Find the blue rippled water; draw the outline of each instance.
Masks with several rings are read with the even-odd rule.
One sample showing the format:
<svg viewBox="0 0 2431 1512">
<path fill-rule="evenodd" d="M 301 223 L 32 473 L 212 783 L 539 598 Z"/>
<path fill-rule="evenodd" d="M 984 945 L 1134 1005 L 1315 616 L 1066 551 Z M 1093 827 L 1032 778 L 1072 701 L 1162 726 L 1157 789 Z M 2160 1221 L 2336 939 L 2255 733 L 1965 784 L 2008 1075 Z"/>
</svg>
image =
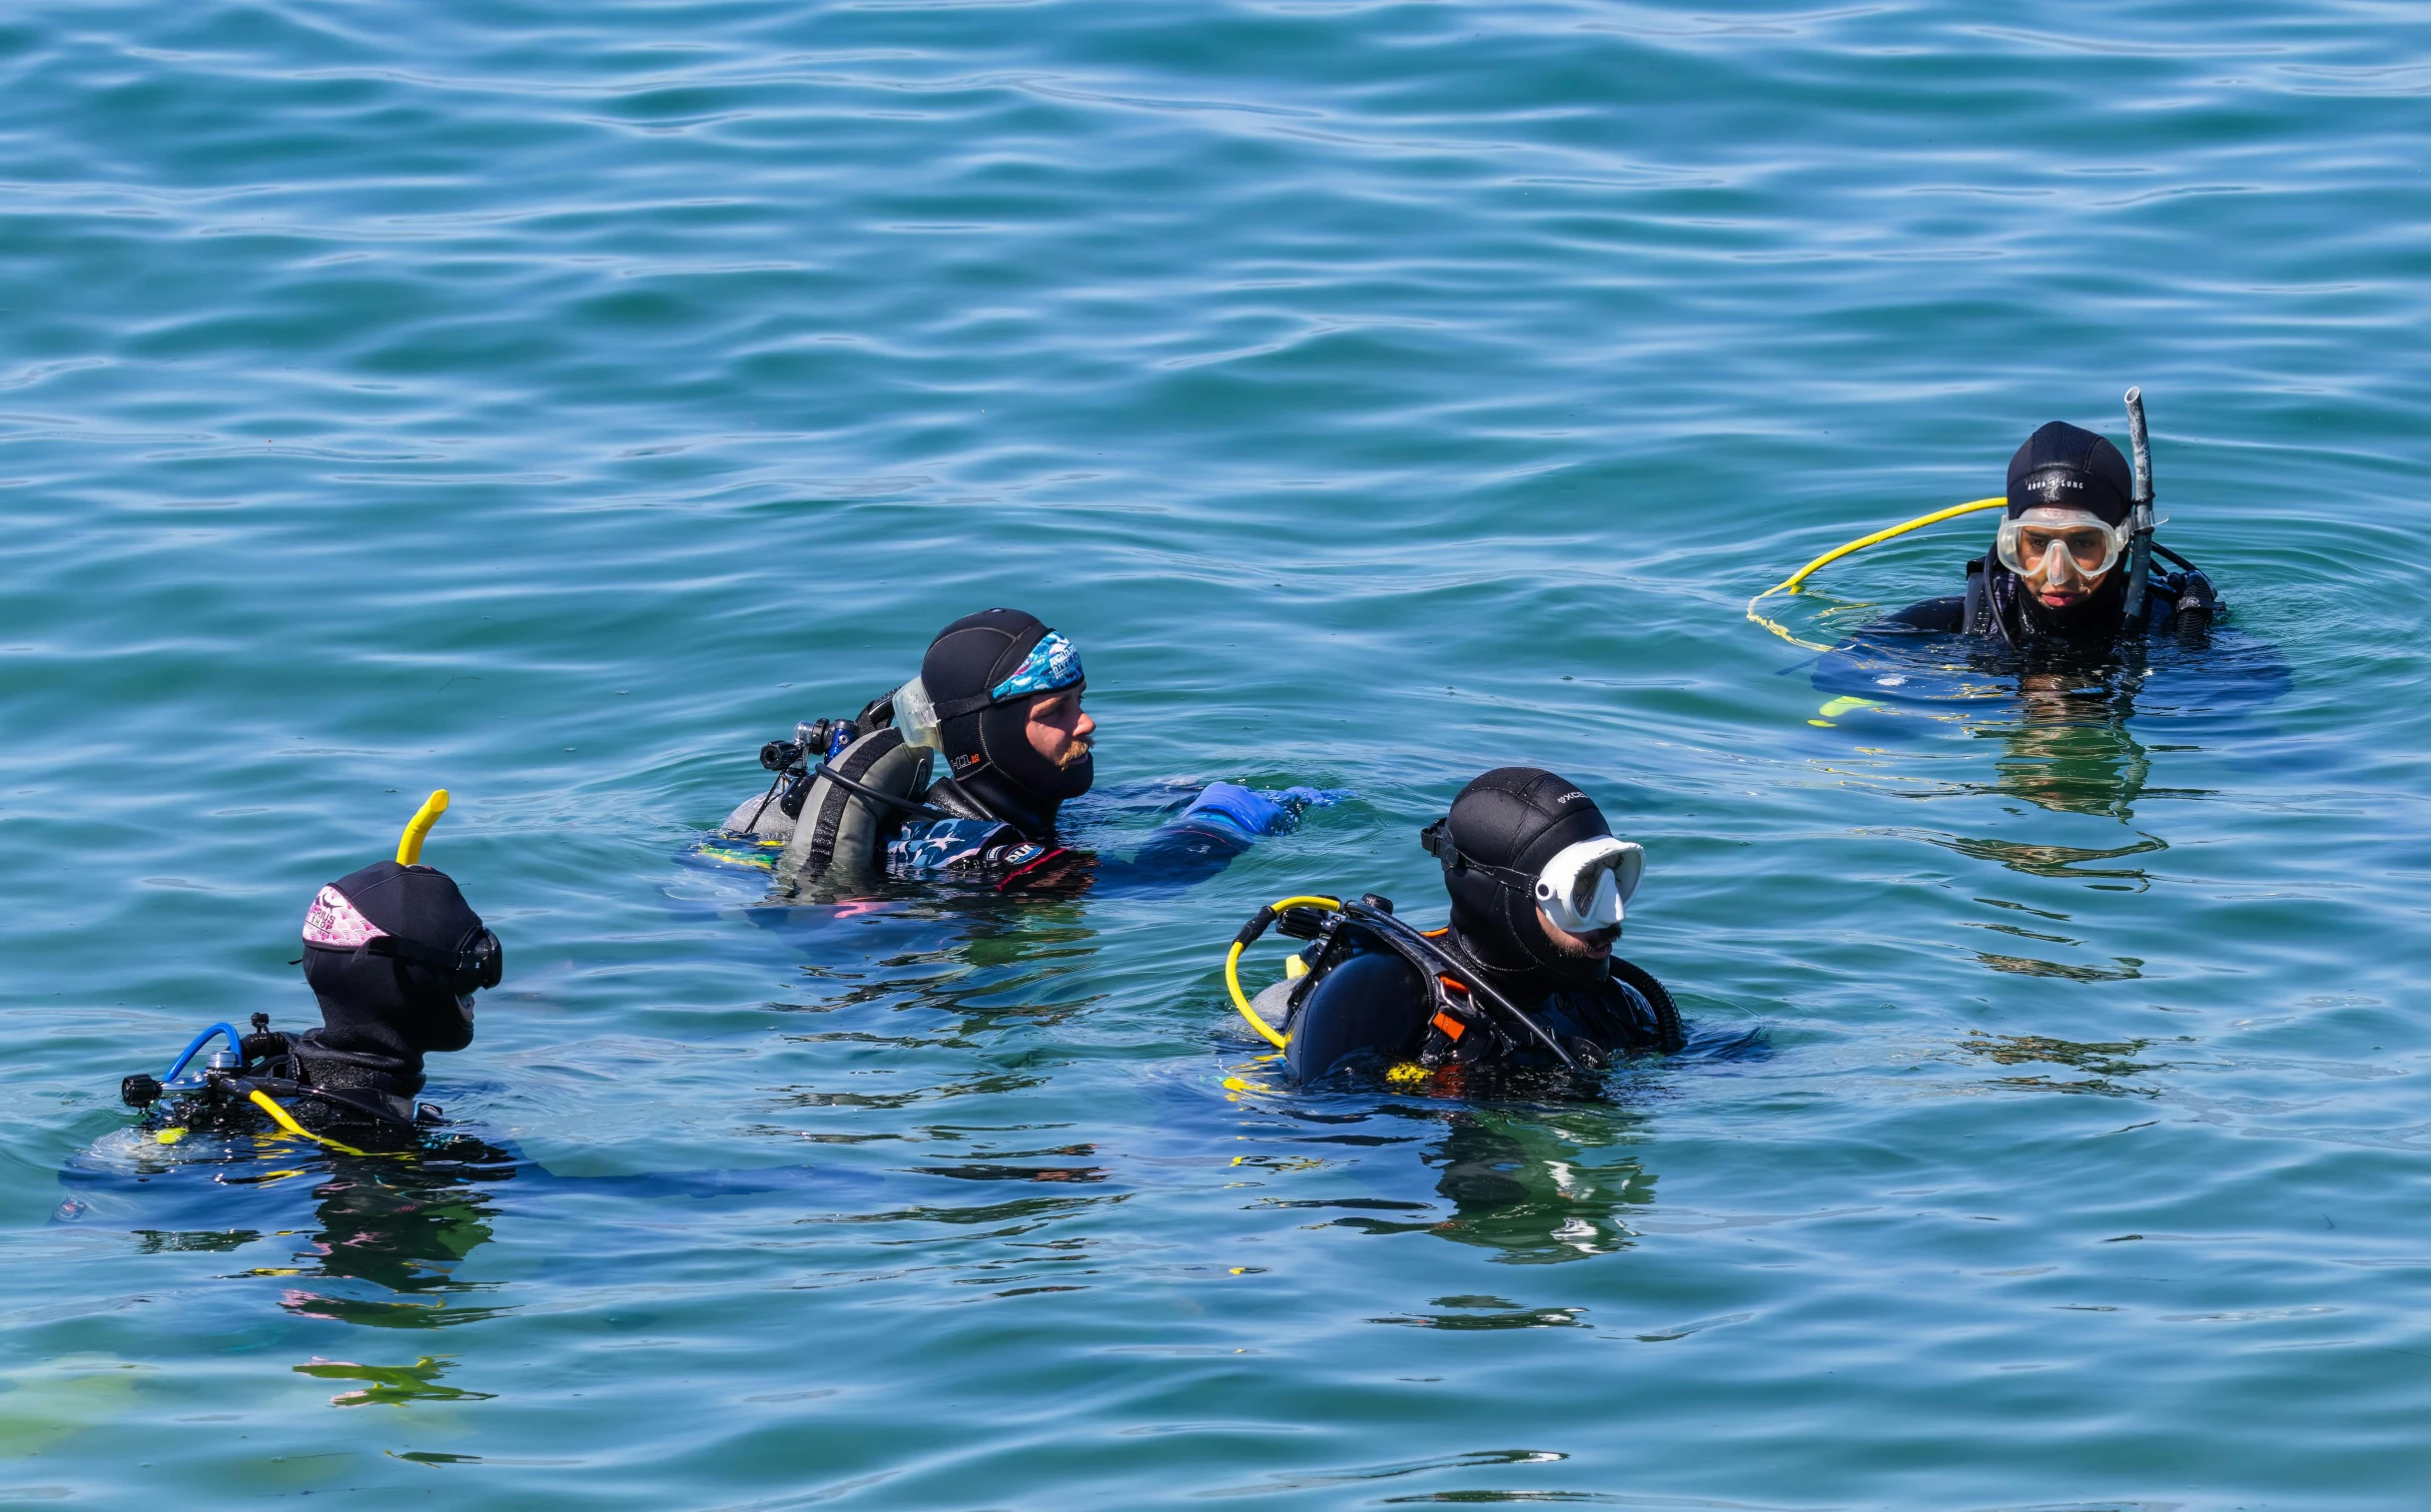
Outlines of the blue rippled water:
<svg viewBox="0 0 2431 1512">
<path fill-rule="evenodd" d="M 2431 1476 L 2431 1119 L 2425 1115 L 2425 528 L 2431 19 L 2400 4 L 1668 5 L 1244 0 L 612 4 L 33 0 L 0 22 L 0 999 L 16 1049 L 0 1142 L 0 1500 L 602 1508 L 1356 1506 L 1541 1501 L 1657 1508 L 2408 1508 Z M 1183 897 L 755 924 L 677 860 L 756 781 L 759 741 L 892 686 L 942 622 L 993 601 L 1035 608 L 1082 644 L 1108 784 L 1227 778 L 1358 792 Z M 1478 769 L 1524 759 L 1577 776 L 1651 856 L 1629 952 L 1675 986 L 1696 1032 L 1688 1054 L 1619 1074 L 1603 1103 L 1497 1106 L 1276 1090 L 1220 991 L 1220 949 L 1255 904 L 1313 883 L 1436 907 L 1415 831 Z M 2294 671 L 2288 689 L 2054 723 L 2011 702 L 1822 718 L 1803 652 L 1743 617 L 1748 595 L 1860 530 L 1995 491 L 2011 448 L 2050 417 L 2119 431 L 2126 385 L 2147 392 L 2166 529 Z M 429 787 L 457 795 L 430 848 L 507 941 L 509 977 L 430 1096 L 530 1160 L 508 1180 L 331 1157 L 213 1169 L 136 1150 L 114 1088 L 216 1018 L 311 1019 L 289 957 L 313 887 L 376 857 Z M 1808 637 L 1952 583 L 1983 531 L 1960 523 L 1839 563 L 1778 614 Z M 1149 821 L 1111 808 L 1091 833 L 1120 850 Z"/>
</svg>

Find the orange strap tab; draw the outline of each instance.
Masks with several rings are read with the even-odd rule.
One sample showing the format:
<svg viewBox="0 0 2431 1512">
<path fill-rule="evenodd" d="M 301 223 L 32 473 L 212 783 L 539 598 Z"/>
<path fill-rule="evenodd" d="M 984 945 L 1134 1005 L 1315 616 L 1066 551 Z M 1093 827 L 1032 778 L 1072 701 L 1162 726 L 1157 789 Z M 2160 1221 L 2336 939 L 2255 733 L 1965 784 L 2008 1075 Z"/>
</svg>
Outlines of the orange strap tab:
<svg viewBox="0 0 2431 1512">
<path fill-rule="evenodd" d="M 1456 1044 L 1465 1032 L 1465 1026 L 1457 1020 L 1442 1012 L 1438 1012 L 1431 1021 L 1434 1027 L 1440 1030 Z"/>
</svg>

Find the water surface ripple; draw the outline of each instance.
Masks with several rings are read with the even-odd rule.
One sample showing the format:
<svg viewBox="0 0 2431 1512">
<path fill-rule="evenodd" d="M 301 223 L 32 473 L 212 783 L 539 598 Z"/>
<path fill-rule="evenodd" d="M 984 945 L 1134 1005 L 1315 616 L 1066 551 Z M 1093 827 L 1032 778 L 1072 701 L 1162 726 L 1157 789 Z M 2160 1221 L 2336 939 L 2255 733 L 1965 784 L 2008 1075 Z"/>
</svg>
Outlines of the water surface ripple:
<svg viewBox="0 0 2431 1512">
<path fill-rule="evenodd" d="M 2427 666 L 2422 654 L 2431 23 L 2402 5 L 1775 5 L 1277 0 L 609 4 L 31 0 L 0 20 L 0 997 L 21 1051 L 5 1099 L 0 1497 L 78 1502 L 621 1508 L 1354 1506 L 1537 1500 L 1654 1508 L 2392 1508 L 2431 1472 L 2431 1119 L 2422 1100 Z M 1084 646 L 1109 785 L 1229 777 L 1359 794 L 1184 897 L 755 923 L 673 858 L 753 784 L 757 742 L 891 685 L 939 623 L 993 601 L 1033 606 Z M 1269 1089 L 1215 970 L 1240 916 L 1311 883 L 1435 906 L 1416 832 L 1469 774 L 1520 759 L 1578 776 L 1651 855 L 1630 952 L 1674 985 L 1698 1033 L 1687 1055 L 1620 1074 L 1601 1104 L 1492 1107 Z M 1740 616 L 1747 595 L 1860 529 L 1996 490 L 2009 450 L 2048 417 L 2117 429 L 2126 384 L 2149 394 L 2168 529 L 2295 671 L 2284 695 L 2053 720 L 2010 702 L 1824 722 L 1801 653 Z M 457 794 L 431 849 L 508 941 L 509 979 L 430 1096 L 526 1159 L 507 1180 L 400 1164 L 182 1165 L 131 1144 L 113 1088 L 215 1018 L 310 1019 L 288 952 L 312 888 L 386 851 L 422 790 Z M 1955 582 L 1972 524 L 1838 565 L 1793 615 L 1810 632 Z M 1117 804 L 1092 833 L 1120 849 L 1149 821 Z"/>
</svg>

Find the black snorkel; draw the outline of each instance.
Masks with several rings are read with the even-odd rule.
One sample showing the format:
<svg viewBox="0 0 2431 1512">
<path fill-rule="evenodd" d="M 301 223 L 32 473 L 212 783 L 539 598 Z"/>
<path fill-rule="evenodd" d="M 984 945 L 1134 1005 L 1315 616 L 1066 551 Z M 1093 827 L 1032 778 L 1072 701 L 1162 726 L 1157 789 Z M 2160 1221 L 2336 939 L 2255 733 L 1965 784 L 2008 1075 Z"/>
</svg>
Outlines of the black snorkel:
<svg viewBox="0 0 2431 1512">
<path fill-rule="evenodd" d="M 2132 634 L 2143 634 L 2148 574 L 2154 527 L 2152 473 L 2146 420 L 2139 386 L 2131 386 L 2123 395 L 2129 423 L 2133 479 L 2130 520 L 2131 532 L 2127 557 L 2128 575 L 2123 606 L 2123 627 Z"/>
</svg>

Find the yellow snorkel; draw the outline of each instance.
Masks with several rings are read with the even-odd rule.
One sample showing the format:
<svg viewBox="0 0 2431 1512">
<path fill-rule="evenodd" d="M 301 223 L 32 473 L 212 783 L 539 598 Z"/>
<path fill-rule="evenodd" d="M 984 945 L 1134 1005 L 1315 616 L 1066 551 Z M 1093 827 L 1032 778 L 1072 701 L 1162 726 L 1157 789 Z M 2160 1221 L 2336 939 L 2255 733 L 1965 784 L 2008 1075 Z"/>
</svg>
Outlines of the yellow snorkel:
<svg viewBox="0 0 2431 1512">
<path fill-rule="evenodd" d="M 1806 649 L 1821 651 L 1831 648 L 1807 641 L 1757 611 L 1757 604 L 1776 594 L 1796 591 L 1811 574 L 1834 561 L 1892 538 L 1954 517 L 2007 505 L 2006 496 L 1976 500 L 1951 506 L 1860 537 L 1813 559 L 1781 582 L 1750 599 L 1746 617 Z"/>
<path fill-rule="evenodd" d="M 399 865 L 407 866 L 418 864 L 422 847 L 430 829 L 449 806 L 449 794 L 446 789 L 432 791 L 404 830 L 397 849 L 396 860 Z"/>
</svg>

